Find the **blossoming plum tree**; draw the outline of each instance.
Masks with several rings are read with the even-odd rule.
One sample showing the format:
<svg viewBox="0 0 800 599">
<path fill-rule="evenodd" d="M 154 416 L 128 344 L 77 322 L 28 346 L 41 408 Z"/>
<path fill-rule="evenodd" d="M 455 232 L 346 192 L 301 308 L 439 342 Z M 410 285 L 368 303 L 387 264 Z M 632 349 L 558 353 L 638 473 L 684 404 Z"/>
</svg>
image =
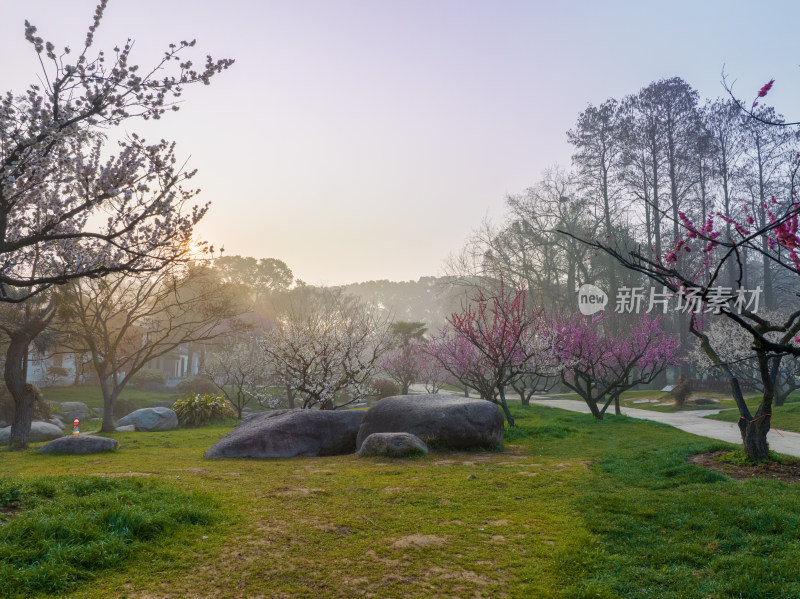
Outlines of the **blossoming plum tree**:
<svg viewBox="0 0 800 599">
<path fill-rule="evenodd" d="M 436 355 L 442 365 L 462 382 L 478 390 L 484 398 L 500 405 L 510 426 L 514 427 L 514 419 L 508 408 L 505 393 L 506 388 L 519 376 L 528 373 L 536 355 L 549 350 L 548 344 L 540 342 L 546 338 L 536 333 L 546 328 L 543 311 L 531 311 L 526 304 L 526 291 L 521 288 L 511 289 L 501 281 L 498 293 L 493 294 L 481 289 L 460 313 L 454 313 L 448 318 L 449 328 L 437 342 Z"/>
<path fill-rule="evenodd" d="M 296 298 L 279 318 L 276 327 L 259 340 L 259 345 L 268 363 L 276 375 L 301 403 L 302 408 L 336 409 L 360 400 L 370 394 L 370 385 L 379 360 L 390 347 L 390 337 L 387 333 L 387 324 L 371 306 L 338 291 L 300 289 L 295 291 Z"/>
<path fill-rule="evenodd" d="M 188 206 L 197 191 L 182 187 L 195 173 L 184 171 L 176 156 L 175 145 L 165 140 L 151 143 L 134 133 L 118 142 L 117 153 L 108 152 L 105 146 L 108 132 L 125 122 L 136 118 L 158 119 L 168 110 L 178 110 L 176 102 L 188 84 L 209 83 L 213 76 L 230 66 L 234 61 L 210 59 L 199 69 L 182 56 L 196 44 L 193 40 L 172 44 L 158 63 L 144 70 L 129 62 L 134 43 L 130 40 L 108 54 L 102 51 L 89 55 L 108 0 L 101 0 L 82 47 L 74 54 L 69 47 L 61 50 L 37 35 L 36 27 L 25 21 L 25 36 L 38 55 L 42 66 L 41 83 L 31 85 L 23 96 L 9 92 L 0 99 L 0 301 L 17 302 L 75 278 L 103 276 L 108 273 L 150 271 L 186 254 L 194 225 L 205 214 L 207 206 Z M 34 255 L 40 267 L 33 269 Z"/>
<path fill-rule="evenodd" d="M 601 313 L 590 320 L 580 314 L 556 318 L 554 352 L 562 362 L 561 379 L 564 384 L 582 397 L 595 418 L 602 419 L 612 400 L 619 415 L 619 394 L 636 385 L 650 383 L 667 366 L 679 364 L 678 353 L 679 344 L 678 339 L 663 332 L 656 319 L 649 318 L 646 314 L 638 315 L 629 323 L 620 322 L 614 323 L 609 322 L 613 318 Z"/>
</svg>

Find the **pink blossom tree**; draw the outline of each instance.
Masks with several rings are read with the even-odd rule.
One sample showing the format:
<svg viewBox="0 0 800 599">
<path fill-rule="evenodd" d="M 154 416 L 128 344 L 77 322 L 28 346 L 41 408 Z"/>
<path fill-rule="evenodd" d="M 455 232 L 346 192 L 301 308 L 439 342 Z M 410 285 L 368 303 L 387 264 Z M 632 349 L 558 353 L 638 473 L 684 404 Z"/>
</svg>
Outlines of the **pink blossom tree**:
<svg viewBox="0 0 800 599">
<path fill-rule="evenodd" d="M 610 322 L 614 318 L 601 314 L 591 319 L 578 314 L 556 318 L 554 351 L 562 362 L 561 379 L 564 384 L 582 397 L 595 418 L 602 419 L 612 400 L 619 415 L 619 397 L 622 392 L 637 385 L 650 383 L 665 367 L 681 363 L 678 357 L 679 342 L 676 337 L 665 334 L 659 326 L 658 321 L 645 315 L 638 315 L 631 323 Z"/>
<path fill-rule="evenodd" d="M 508 408 L 505 393 L 506 388 L 520 375 L 527 373 L 532 357 L 544 349 L 539 345 L 531 342 L 536 339 L 536 331 L 542 327 L 544 322 L 543 311 L 531 312 L 526 304 L 526 291 L 520 288 L 510 289 L 501 280 L 498 293 L 492 294 L 480 289 L 476 297 L 466 305 L 460 313 L 453 313 L 448 319 L 449 329 L 439 341 L 436 355 L 444 367 L 465 384 L 477 389 L 485 399 L 499 404 L 510 426 L 514 427 L 514 420 Z"/>
<path fill-rule="evenodd" d="M 419 341 L 413 339 L 391 349 L 382 357 L 377 368 L 398 384 L 402 395 L 408 394 L 410 386 L 419 380 L 421 361 L 421 349 Z"/>
</svg>

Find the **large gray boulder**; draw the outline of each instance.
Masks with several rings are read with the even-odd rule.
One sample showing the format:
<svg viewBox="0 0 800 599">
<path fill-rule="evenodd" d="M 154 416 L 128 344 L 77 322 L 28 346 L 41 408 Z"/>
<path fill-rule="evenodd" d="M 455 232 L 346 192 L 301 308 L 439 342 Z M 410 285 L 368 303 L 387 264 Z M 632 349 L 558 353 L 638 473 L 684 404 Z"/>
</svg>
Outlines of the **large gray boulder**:
<svg viewBox="0 0 800 599">
<path fill-rule="evenodd" d="M 103 437 L 99 437 L 92 435 L 72 435 L 59 438 L 41 447 L 38 451 L 42 453 L 90 454 L 116 450 L 119 445 L 118 441 L 114 439 Z"/>
<path fill-rule="evenodd" d="M 251 414 L 232 431 L 211 447 L 206 454 L 206 458 L 235 457 L 248 457 L 255 458 L 305 456 L 324 456 L 354 453 L 356 449 L 356 437 L 365 411 L 346 411 L 295 409 L 282 409 Z"/>
<path fill-rule="evenodd" d="M 502 444 L 504 418 L 498 406 L 486 400 L 464 398 L 435 394 L 387 397 L 379 401 L 367 411 L 360 427 L 356 443 L 358 448 L 372 433 L 395 432 L 405 432 L 415 435 L 430 445 L 460 449 L 476 447 L 490 447 Z"/>
<path fill-rule="evenodd" d="M 176 413 L 171 409 L 164 407 L 152 407 L 139 409 L 125 416 L 116 422 L 115 427 L 118 428 L 123 426 L 134 425 L 137 431 L 142 431 L 146 432 L 171 430 L 177 428 L 178 422 Z"/>
<path fill-rule="evenodd" d="M 428 449 L 425 443 L 413 434 L 407 433 L 373 433 L 367 437 L 361 445 L 358 452 L 361 457 L 377 456 L 400 457 L 406 457 L 424 454 L 428 454 Z"/>
<path fill-rule="evenodd" d="M 30 442 L 37 442 L 50 441 L 62 437 L 64 433 L 60 428 L 53 424 L 42 421 L 33 421 L 31 425 L 31 431 L 28 440 Z M 10 441 L 11 425 L 0 430 L 0 446 L 8 445 Z"/>
<path fill-rule="evenodd" d="M 91 409 L 84 403 L 80 402 L 62 402 L 60 405 L 60 411 L 63 419 L 71 424 L 74 419 L 77 418 L 82 421 L 91 413 Z"/>
</svg>

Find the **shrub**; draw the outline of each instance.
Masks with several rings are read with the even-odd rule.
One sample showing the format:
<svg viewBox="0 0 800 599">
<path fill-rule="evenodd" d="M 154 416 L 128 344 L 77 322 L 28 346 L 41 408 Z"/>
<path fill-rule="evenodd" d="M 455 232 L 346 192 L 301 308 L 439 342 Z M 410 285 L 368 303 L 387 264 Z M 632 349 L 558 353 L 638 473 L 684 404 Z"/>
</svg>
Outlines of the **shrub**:
<svg viewBox="0 0 800 599">
<path fill-rule="evenodd" d="M 178 392 L 184 395 L 197 394 L 216 394 L 219 390 L 212 380 L 205 376 L 199 375 L 180 381 L 177 386 Z"/>
<path fill-rule="evenodd" d="M 678 380 L 675 386 L 670 393 L 670 395 L 674 400 L 674 405 L 677 407 L 684 407 L 692 392 L 692 388 L 691 381 L 683 375 Z"/>
<path fill-rule="evenodd" d="M 236 416 L 226 399 L 220 395 L 191 393 L 176 400 L 172 408 L 175 412 L 181 425 L 187 427 L 200 426 Z"/>
<path fill-rule="evenodd" d="M 28 384 L 28 386 L 34 394 L 33 420 L 48 420 L 51 416 L 50 406 L 45 399 L 40 389 L 35 384 Z M 12 395 L 4 384 L 0 384 L 0 420 L 5 421 L 9 423 L 13 421 L 15 410 L 15 405 Z"/>
<path fill-rule="evenodd" d="M 119 398 L 114 402 L 113 413 L 114 419 L 117 420 L 129 414 L 138 409 L 137 405 L 132 401 L 128 399 L 124 398 Z"/>
<path fill-rule="evenodd" d="M 399 386 L 393 381 L 385 379 L 374 379 L 372 382 L 372 388 L 375 395 L 377 395 L 378 399 L 399 395 L 401 390 Z"/>
<path fill-rule="evenodd" d="M 132 377 L 131 382 L 132 386 L 140 388 L 147 383 L 155 383 L 166 384 L 166 379 L 164 373 L 158 370 L 152 369 L 142 369 L 137 374 Z"/>
</svg>

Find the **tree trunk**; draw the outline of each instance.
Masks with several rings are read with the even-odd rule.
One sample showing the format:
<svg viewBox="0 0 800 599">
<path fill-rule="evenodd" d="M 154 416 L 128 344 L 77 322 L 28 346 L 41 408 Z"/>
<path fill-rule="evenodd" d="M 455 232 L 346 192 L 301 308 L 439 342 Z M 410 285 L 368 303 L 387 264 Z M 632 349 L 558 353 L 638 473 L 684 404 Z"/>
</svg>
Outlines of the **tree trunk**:
<svg viewBox="0 0 800 599">
<path fill-rule="evenodd" d="M 614 396 L 615 414 L 617 415 L 621 415 L 620 401 L 620 397 L 618 393 L 617 392 Z"/>
<path fill-rule="evenodd" d="M 500 394 L 501 406 L 504 413 L 507 421 L 510 427 L 514 427 L 515 423 L 514 419 L 510 412 L 507 404 L 503 387 L 500 387 Z"/>
<path fill-rule="evenodd" d="M 289 385 L 287 383 L 286 388 L 288 403 L 290 409 L 295 409 L 295 396 L 293 391 Z"/>
<path fill-rule="evenodd" d="M 767 438 L 767 434 L 770 429 L 770 423 L 771 417 L 768 413 L 749 421 L 745 417 L 740 417 L 738 424 L 743 440 L 744 451 L 747 457 L 751 462 L 755 463 L 763 461 L 768 457 L 769 450 Z"/>
<path fill-rule="evenodd" d="M 14 400 L 15 412 L 11 428 L 10 443 L 11 449 L 20 450 L 27 448 L 33 413 L 33 406 L 35 398 L 32 387 L 26 381 L 26 360 L 30 343 L 47 327 L 54 313 L 54 305 L 51 301 L 41 312 L 33 316 L 27 310 L 19 329 L 9 334 L 9 343 L 6 353 L 6 359 L 4 367 L 4 377 L 5 383 Z"/>
<path fill-rule="evenodd" d="M 102 423 L 100 432 L 114 432 L 115 429 L 114 424 L 113 408 L 116 395 L 112 389 L 109 389 L 109 382 L 107 378 L 100 377 L 100 384 L 103 397 L 103 410 Z"/>
</svg>

